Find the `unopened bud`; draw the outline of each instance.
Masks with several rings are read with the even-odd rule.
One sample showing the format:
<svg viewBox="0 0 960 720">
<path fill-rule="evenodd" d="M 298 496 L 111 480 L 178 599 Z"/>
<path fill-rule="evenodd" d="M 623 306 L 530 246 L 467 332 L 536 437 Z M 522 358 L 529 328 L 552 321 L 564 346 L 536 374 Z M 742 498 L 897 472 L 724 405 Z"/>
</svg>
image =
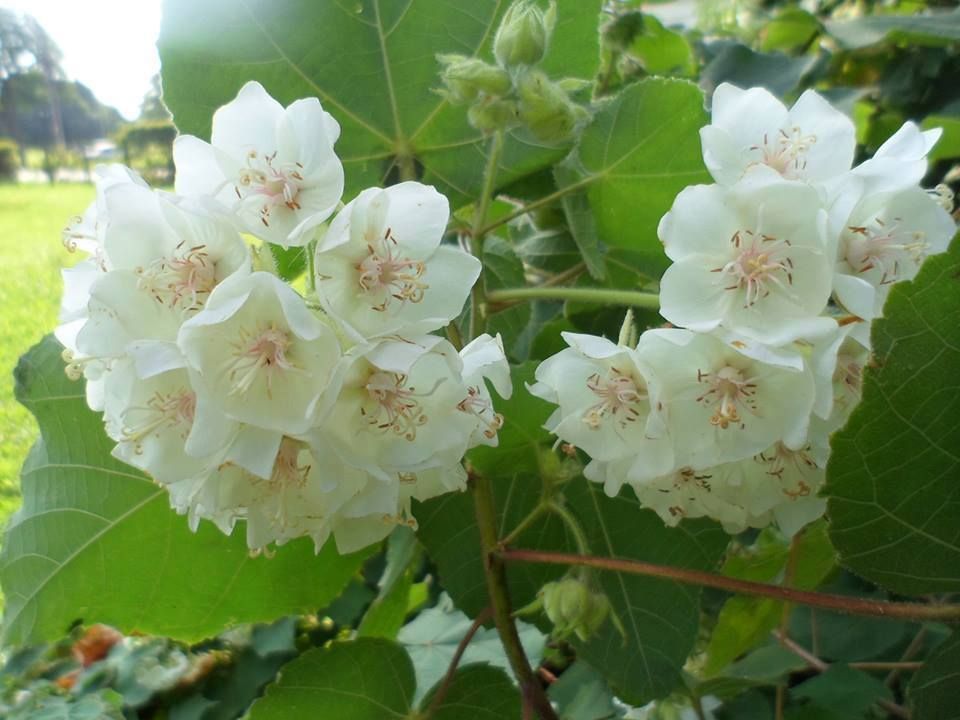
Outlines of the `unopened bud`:
<svg viewBox="0 0 960 720">
<path fill-rule="evenodd" d="M 489 64 L 479 59 L 453 54 L 437 55 L 438 60 L 443 66 L 441 77 L 446 89 L 446 93 L 451 102 L 458 104 L 470 102 L 478 98 L 481 93 L 494 96 L 506 95 L 511 90 L 511 81 L 508 73 L 501 68 Z"/>
<path fill-rule="evenodd" d="M 545 12 L 533 0 L 517 0 L 506 12 L 497 31 L 494 41 L 494 53 L 501 66 L 509 68 L 524 65 L 534 65 L 542 60 L 546 52 L 556 19 L 556 7 L 553 1 Z"/>
<path fill-rule="evenodd" d="M 468 108 L 468 120 L 473 127 L 486 133 L 492 132 L 510 127 L 516 123 L 518 115 L 518 111 L 516 103 L 512 101 L 499 99 L 490 99 L 490 100 L 473 104 Z"/>
<path fill-rule="evenodd" d="M 539 594 L 543 609 L 554 626 L 555 635 L 560 638 L 573 634 L 585 641 L 598 630 L 610 613 L 610 602 L 604 594 L 591 590 L 583 580 L 569 575 L 561 580 L 545 584 Z"/>
<path fill-rule="evenodd" d="M 560 142 L 572 136 L 578 123 L 587 118 L 587 111 L 572 102 L 565 91 L 540 71 L 532 70 L 518 78 L 517 89 L 520 100 L 519 105 L 520 120 L 538 139 L 549 142 Z"/>
</svg>

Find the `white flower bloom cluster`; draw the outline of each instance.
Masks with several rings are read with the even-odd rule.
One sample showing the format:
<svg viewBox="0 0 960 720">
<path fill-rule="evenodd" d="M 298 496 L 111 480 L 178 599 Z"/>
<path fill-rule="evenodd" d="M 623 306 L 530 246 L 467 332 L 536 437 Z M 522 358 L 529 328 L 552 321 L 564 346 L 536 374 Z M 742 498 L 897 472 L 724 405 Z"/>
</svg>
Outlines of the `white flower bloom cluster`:
<svg viewBox="0 0 960 720">
<path fill-rule="evenodd" d="M 724 83 L 713 96 L 712 124 L 701 130 L 704 160 L 716 183 L 683 189 L 659 225 L 659 235 L 672 262 L 660 285 L 661 314 L 674 328 L 647 330 L 633 348 L 588 335 L 564 334 L 569 347 L 541 364 L 530 392 L 558 405 L 546 426 L 559 438 L 584 450 L 592 458 L 584 473 L 614 495 L 628 483 L 641 501 L 672 525 L 687 517 L 715 517 L 730 533 L 775 522 L 789 535 L 822 514 L 825 502 L 817 496 L 829 451 L 829 434 L 843 425 L 859 399 L 862 368 L 869 358 L 869 322 L 880 315 L 891 284 L 914 277 L 925 256 L 945 250 L 957 227 L 942 201 L 917 185 L 926 171 L 926 155 L 941 133 L 907 123 L 868 161 L 852 169 L 856 141 L 853 123 L 813 91 L 805 92 L 790 110 L 764 89 L 742 90 Z"/>
<path fill-rule="evenodd" d="M 448 201 L 431 187 L 412 182 L 366 191 L 342 208 L 343 168 L 333 149 L 340 128 L 314 97 L 283 107 L 253 81 L 214 115 L 211 144 L 186 135 L 175 141 L 176 193 L 153 191 L 131 171 L 120 166 L 98 167 L 95 203 L 64 231 L 65 244 L 90 256 L 64 273 L 65 287 L 58 338 L 66 348 L 71 376 L 86 376 L 88 405 L 102 412 L 118 458 L 145 471 L 169 491 L 173 508 L 189 516 L 191 527 L 206 518 L 229 534 L 238 520 L 245 520 L 248 545 L 256 551 L 301 536 L 310 536 L 319 550 L 332 532 L 342 553 L 382 540 L 396 524 L 415 525 L 410 502 L 466 487 L 462 455 L 476 444 L 495 445 L 502 418 L 495 412 L 486 380 L 505 398 L 512 392 L 509 371 L 499 337 L 481 336 L 460 351 L 433 333 L 457 317 L 480 271 L 479 261 L 459 249 L 441 244 L 449 216 Z M 259 270 L 243 233 L 284 246 L 304 246 L 315 255 L 307 298 L 270 272 Z"/>
</svg>

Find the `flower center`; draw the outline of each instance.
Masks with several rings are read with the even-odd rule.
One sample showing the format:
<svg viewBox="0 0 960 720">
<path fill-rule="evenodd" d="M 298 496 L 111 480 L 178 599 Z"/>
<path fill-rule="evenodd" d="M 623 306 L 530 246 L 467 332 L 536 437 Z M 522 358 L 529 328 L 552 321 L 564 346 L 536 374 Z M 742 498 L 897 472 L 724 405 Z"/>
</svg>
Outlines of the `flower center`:
<svg viewBox="0 0 960 720">
<path fill-rule="evenodd" d="M 772 141 L 767 134 L 764 134 L 762 145 L 751 146 L 750 150 L 759 150 L 762 157 L 759 163 L 770 167 L 786 178 L 798 178 L 806 167 L 806 155 L 810 149 L 817 141 L 816 135 L 804 135 L 799 127 L 795 126 L 785 130 L 781 129 Z"/>
<path fill-rule="evenodd" d="M 714 412 L 710 419 L 711 424 L 725 430 L 732 425 L 743 427 L 740 411 L 744 408 L 751 414 L 757 415 L 756 396 L 757 385 L 754 378 L 745 378 L 740 370 L 727 365 L 715 372 L 709 373 L 698 370 L 697 381 L 708 385 L 708 389 L 695 400 L 709 407 L 714 407 Z"/>
<path fill-rule="evenodd" d="M 377 297 L 383 296 L 383 300 L 372 307 L 376 311 L 385 311 L 392 298 L 404 302 L 420 302 L 429 286 L 421 280 L 425 267 L 425 262 L 412 260 L 396 254 L 397 241 L 392 234 L 391 228 L 387 228 L 383 236 L 367 244 L 368 253 L 356 267 L 359 274 L 358 283 L 362 291 Z"/>
<path fill-rule="evenodd" d="M 155 392 L 144 406 L 132 406 L 124 411 L 122 418 L 124 425 L 121 431 L 123 441 L 133 443 L 135 454 L 143 454 L 142 443 L 147 437 L 180 427 L 180 433 L 185 441 L 193 422 L 196 405 L 196 398 L 193 392 L 184 387 L 172 393 Z"/>
<path fill-rule="evenodd" d="M 688 502 L 696 500 L 696 494 L 703 492 L 710 493 L 712 489 L 711 483 L 712 475 L 696 471 L 689 467 L 685 467 L 678 470 L 673 474 L 672 481 L 673 490 L 681 493 L 685 492 L 694 494 L 682 498 Z M 671 516 L 677 518 L 684 518 L 688 513 L 682 504 L 676 504 L 667 508 Z M 661 492 L 667 493 L 671 491 L 662 488 Z"/>
<path fill-rule="evenodd" d="M 619 422 L 621 427 L 638 420 L 641 415 L 642 405 L 648 398 L 645 387 L 639 388 L 633 377 L 615 367 L 610 367 L 605 376 L 595 373 L 588 377 L 586 383 L 589 390 L 600 400 L 584 412 L 582 419 L 591 429 L 598 429 L 607 415 Z"/>
<path fill-rule="evenodd" d="M 239 340 L 231 344 L 234 350 L 227 362 L 227 368 L 233 388 L 229 394 L 245 394 L 260 376 L 266 376 L 267 396 L 272 398 L 272 385 L 277 374 L 284 372 L 298 372 L 302 371 L 286 356 L 292 344 L 289 333 L 277 327 L 271 322 L 265 326 L 261 326 L 253 333 L 241 328 Z"/>
<path fill-rule="evenodd" d="M 428 419 L 421 407 L 414 387 L 406 387 L 407 378 L 405 374 L 378 370 L 371 374 L 365 386 L 370 403 L 360 408 L 361 412 L 370 427 L 386 432 L 392 432 L 410 441 L 416 438 L 417 428 L 424 425 Z"/>
<path fill-rule="evenodd" d="M 147 291 L 161 304 L 187 312 L 199 310 L 217 283 L 215 262 L 211 261 L 204 245 L 192 247 L 183 255 L 157 259 L 147 266 L 136 269 L 139 287 Z M 183 242 L 176 249 L 181 250 Z"/>
<path fill-rule="evenodd" d="M 863 273 L 876 268 L 881 272 L 880 285 L 893 283 L 900 279 L 900 264 L 906 260 L 917 266 L 924 260 L 930 244 L 925 241 L 925 233 L 918 231 L 911 232 L 901 230 L 899 226 L 901 219 L 895 218 L 890 226 L 877 217 L 871 226 L 848 226 L 849 233 L 845 236 L 846 244 L 846 259 L 855 272 Z"/>
<path fill-rule="evenodd" d="M 734 258 L 723 266 L 711 270 L 722 274 L 725 279 L 730 278 L 724 290 L 744 293 L 744 309 L 753 306 L 758 300 L 768 296 L 774 287 L 779 288 L 792 297 L 788 288 L 793 282 L 793 262 L 788 255 L 791 249 L 790 241 L 763 234 L 757 234 L 749 230 L 738 230 L 731 238 L 730 242 L 734 249 Z"/>
<path fill-rule="evenodd" d="M 246 156 L 246 166 L 239 171 L 238 180 L 235 190 L 238 198 L 256 197 L 263 200 L 259 211 L 262 224 L 268 228 L 272 210 L 280 205 L 292 210 L 299 210 L 301 207 L 297 199 L 304 179 L 301 173 L 303 166 L 300 162 L 286 163 L 276 163 L 276 152 L 268 155 L 252 150 Z"/>
<path fill-rule="evenodd" d="M 786 447 L 783 443 L 778 441 L 772 448 L 755 456 L 755 460 L 767 466 L 765 472 L 782 483 L 786 480 L 790 481 L 790 487 L 783 487 L 783 493 L 792 499 L 809 496 L 812 491 L 811 485 L 806 482 L 805 474 L 817 470 L 817 464 L 809 455 L 809 446 L 796 451 Z"/>
<path fill-rule="evenodd" d="M 504 423 L 504 419 L 501 414 L 493 412 L 492 402 L 481 394 L 479 387 L 471 386 L 467 388 L 467 397 L 456 406 L 458 410 L 474 415 L 485 427 L 483 435 L 489 439 L 493 439 Z"/>
</svg>

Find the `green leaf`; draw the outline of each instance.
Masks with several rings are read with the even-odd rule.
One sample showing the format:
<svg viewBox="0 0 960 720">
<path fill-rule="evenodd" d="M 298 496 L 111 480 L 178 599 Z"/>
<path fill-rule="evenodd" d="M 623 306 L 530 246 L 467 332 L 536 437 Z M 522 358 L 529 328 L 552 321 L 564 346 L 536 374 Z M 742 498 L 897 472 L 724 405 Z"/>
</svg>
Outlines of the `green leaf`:
<svg viewBox="0 0 960 720">
<path fill-rule="evenodd" d="M 949 253 L 930 258 L 913 281 L 894 286 L 884 308 L 884 317 L 873 322 L 872 341 L 876 360 L 864 372 L 863 398 L 844 429 L 834 435 L 823 495 L 827 495 L 831 538 L 845 567 L 875 583 L 906 595 L 960 591 L 960 455 L 960 386 L 955 379 L 960 362 L 960 243 Z"/>
<path fill-rule="evenodd" d="M 820 23 L 815 16 L 804 10 L 795 7 L 785 9 L 766 24 L 760 32 L 760 49 L 765 52 L 776 51 L 787 52 L 804 48 L 809 45 L 821 29 Z"/>
<path fill-rule="evenodd" d="M 912 720 L 960 720 L 960 706 L 957 702 L 957 689 L 960 684 L 960 631 L 955 633 L 941 645 L 914 676 L 907 690 L 912 707 Z"/>
<path fill-rule="evenodd" d="M 460 666 L 454 675 L 441 704 L 431 716 L 431 720 L 521 720 L 522 703 L 519 691 L 508 675 L 501 669 L 479 664 Z M 435 687 L 420 705 L 425 708 L 429 706 L 438 688 Z"/>
<path fill-rule="evenodd" d="M 886 40 L 897 43 L 913 43 L 923 45 L 943 45 L 960 41 L 960 9 L 951 12 L 931 13 L 920 15 L 879 15 L 862 17 L 854 20 L 826 22 L 827 30 L 844 49 L 857 49 L 877 44 Z"/>
<path fill-rule="evenodd" d="M 938 127 L 943 129 L 943 135 L 930 152 L 929 156 L 931 163 L 943 159 L 947 159 L 960 157 L 960 118 L 954 116 L 940 115 L 930 115 L 923 120 L 921 127 L 925 130 Z"/>
<path fill-rule="evenodd" d="M 839 719 L 863 717 L 867 710 L 879 699 L 893 700 L 892 694 L 889 688 L 879 679 L 864 672 L 845 665 L 831 665 L 827 670 L 791 689 L 789 694 L 794 698 L 807 700 L 811 703 L 831 712 Z"/>
<path fill-rule="evenodd" d="M 816 56 L 791 57 L 780 53 L 759 53 L 739 43 L 723 41 L 710 45 L 710 51 L 715 53 L 701 73 L 701 84 L 710 95 L 719 84 L 729 82 L 741 87 L 765 87 L 775 95 L 782 96 L 787 95 L 797 88 L 805 74 L 812 69 L 817 60 Z"/>
<path fill-rule="evenodd" d="M 700 153 L 699 129 L 707 123 L 702 94 L 695 85 L 682 80 L 649 79 L 631 86 L 602 106 L 584 131 L 576 148 L 563 164 L 565 169 L 557 179 L 561 187 L 586 186 L 588 202 L 593 211 L 600 240 L 611 248 L 623 248 L 635 251 L 642 264 L 640 269 L 658 278 L 669 263 L 657 236 L 657 225 L 679 191 L 689 184 L 709 181 Z"/>
<path fill-rule="evenodd" d="M 578 659 L 574 664 L 565 670 L 556 682 L 552 683 L 548 690 L 548 698 L 556 704 L 561 720 L 605 720 L 619 716 L 613 702 L 613 695 L 602 675 L 584 661 Z"/>
<path fill-rule="evenodd" d="M 328 647 L 311 649 L 283 667 L 276 682 L 267 688 L 264 696 L 253 704 L 247 716 L 252 720 L 285 720 L 310 717 L 344 720 L 382 720 L 389 717 L 408 718 L 415 689 L 414 671 L 410 659 L 400 646 L 382 639 L 361 638 L 351 642 L 335 642 Z"/>
<path fill-rule="evenodd" d="M 413 573 L 421 559 L 415 534 L 412 529 L 399 525 L 389 536 L 386 557 L 386 566 L 379 582 L 379 593 L 364 614 L 358 629 L 359 636 L 394 639 L 402 626 L 408 611 L 410 592 L 413 585 Z"/>
<path fill-rule="evenodd" d="M 625 573 L 597 572 L 595 576 L 625 630 L 625 637 L 609 619 L 587 643 L 578 643 L 578 654 L 604 675 L 619 697 L 633 704 L 640 704 L 666 695 L 680 684 L 680 671 L 696 640 L 700 616 L 699 588 L 656 578 Z M 667 528 L 656 514 L 641 507 L 628 488 L 615 498 L 608 497 L 599 485 L 578 478 L 563 489 L 568 507 L 579 518 L 588 541 L 590 552 L 601 556 L 628 558 L 654 563 L 701 570 L 714 569 L 730 539 L 714 522 L 700 520 L 681 523 L 677 528 Z"/>
<path fill-rule="evenodd" d="M 631 44 L 629 50 L 630 54 L 637 58 L 647 73 L 657 75 L 669 75 L 689 76 L 695 74 L 696 68 L 691 45 L 683 35 L 667 28 L 653 15 L 644 14 L 642 28 Z"/>
<path fill-rule="evenodd" d="M 287 281 L 294 280 L 304 273 L 307 266 L 306 247 L 298 247 L 286 248 L 270 243 L 266 243 L 275 264 L 277 275 Z"/>
<path fill-rule="evenodd" d="M 511 246 L 499 236 L 489 236 L 484 244 L 483 259 L 483 280 L 487 292 L 498 289 L 524 287 L 526 282 L 522 263 Z M 520 336 L 527 327 L 531 317 L 531 303 L 522 302 L 489 314 L 487 329 L 491 334 L 501 333 L 505 350 L 511 359 L 515 359 Z"/>
<path fill-rule="evenodd" d="M 440 86 L 436 53 L 479 54 L 489 59 L 493 34 L 508 3 L 497 0 L 355 0 L 334 2 L 253 0 L 211 0 L 200 3 L 189 0 L 166 0 L 159 42 L 165 100 L 180 131 L 208 138 L 213 110 L 232 99 L 246 80 L 257 80 L 284 105 L 302 97 L 316 96 L 343 128 L 336 149 L 345 166 L 347 199 L 366 186 L 382 185 L 394 178 L 397 166 L 422 169 L 422 181 L 436 185 L 457 205 L 479 194 L 485 149 L 482 135 L 467 124 L 465 107 L 453 107 L 434 90 Z M 550 51 L 542 66 L 547 72 L 593 79 L 599 56 L 597 26 L 601 0 L 559 0 L 557 24 Z M 505 149 L 497 184 L 501 186 L 555 162 L 563 151 L 511 136 Z"/>
<path fill-rule="evenodd" d="M 579 190 L 565 194 L 560 201 L 572 236 L 591 277 L 601 280 L 605 277 L 606 271 L 603 258 L 603 251 L 599 240 L 596 221 L 591 209 L 586 190 Z M 558 165 L 553 169 L 558 186 L 568 186 L 574 184 L 579 179 L 576 172 L 565 165 Z"/>
<path fill-rule="evenodd" d="M 22 357 L 16 371 L 17 397 L 38 419 L 41 437 L 26 460 L 22 476 L 23 507 L 11 519 L 0 554 L 0 579 L 7 604 L 4 620 L 4 641 L 14 644 L 56 638 L 75 620 L 108 623 L 127 633 L 144 632 L 194 641 L 214 634 L 231 623 L 271 620 L 281 615 L 315 610 L 335 597 L 364 560 L 364 552 L 341 557 L 329 542 L 316 557 L 310 541 L 296 541 L 279 549 L 274 558 L 252 558 L 246 546 L 242 527 L 227 538 L 211 524 L 203 522 L 196 534 L 189 531 L 186 520 L 170 510 L 166 492 L 142 474 L 112 458 L 100 417 L 87 408 L 82 385 L 66 379 L 59 344 L 50 336 Z"/>
</svg>

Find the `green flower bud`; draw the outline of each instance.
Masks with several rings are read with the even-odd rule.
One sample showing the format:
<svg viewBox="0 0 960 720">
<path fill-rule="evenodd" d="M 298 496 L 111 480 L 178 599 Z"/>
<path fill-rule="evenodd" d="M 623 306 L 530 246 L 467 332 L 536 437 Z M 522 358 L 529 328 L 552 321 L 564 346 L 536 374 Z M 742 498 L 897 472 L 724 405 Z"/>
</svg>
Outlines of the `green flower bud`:
<svg viewBox="0 0 960 720">
<path fill-rule="evenodd" d="M 517 90 L 519 98 L 519 110 L 520 120 L 538 139 L 549 142 L 560 142 L 572 136 L 578 124 L 588 117 L 587 111 L 572 102 L 564 90 L 540 71 L 532 70 L 521 75 L 517 80 Z"/>
<path fill-rule="evenodd" d="M 501 66 L 510 68 L 522 65 L 536 65 L 545 55 L 556 20 L 556 7 L 553 1 L 545 12 L 531 0 L 516 0 L 505 13 L 494 39 L 494 53 Z"/>
<path fill-rule="evenodd" d="M 558 581 L 545 584 L 539 594 L 544 610 L 554 627 L 556 637 L 563 637 L 573 634 L 585 641 L 598 630 L 610 613 L 610 602 L 604 594 L 592 591 L 584 581 L 574 576 L 568 576 Z"/>
<path fill-rule="evenodd" d="M 507 94 L 511 88 L 510 75 L 502 69 L 475 58 L 452 54 L 443 54 L 436 57 L 443 67 L 441 78 L 446 88 L 446 93 L 451 102 L 457 104 L 470 102 L 476 99 L 482 93 L 487 95 L 498 96 Z"/>
<path fill-rule="evenodd" d="M 486 133 L 510 127 L 516 123 L 518 112 L 516 102 L 498 99 L 491 99 L 475 103 L 468 108 L 468 120 L 473 127 Z"/>
</svg>

